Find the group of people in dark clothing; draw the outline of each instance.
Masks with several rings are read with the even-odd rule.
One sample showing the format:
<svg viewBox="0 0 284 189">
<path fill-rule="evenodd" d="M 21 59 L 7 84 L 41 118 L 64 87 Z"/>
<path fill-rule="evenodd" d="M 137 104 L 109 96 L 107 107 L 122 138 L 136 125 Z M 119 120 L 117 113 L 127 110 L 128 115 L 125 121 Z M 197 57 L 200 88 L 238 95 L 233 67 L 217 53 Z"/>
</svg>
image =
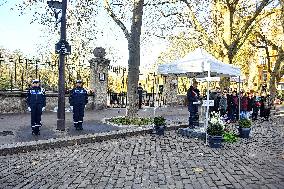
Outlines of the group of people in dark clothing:
<svg viewBox="0 0 284 189">
<path fill-rule="evenodd" d="M 223 90 L 221 93 L 221 89 L 217 89 L 211 91 L 209 95 L 209 100 L 214 100 L 214 106 L 209 106 L 209 112 L 219 112 L 222 117 L 226 119 L 227 122 L 236 122 L 239 118 L 243 118 L 252 119 L 253 121 L 257 120 L 259 115 L 264 120 L 268 120 L 270 116 L 270 111 L 273 104 L 269 94 L 267 94 L 264 90 L 260 96 L 258 92 L 246 92 L 242 91 L 239 93 L 235 90 Z M 198 107 L 200 103 L 201 105 L 201 100 L 206 100 L 206 94 L 202 97 L 197 87 L 197 81 L 187 90 L 188 109 L 189 113 L 189 127 L 193 127 L 198 126 L 198 116 L 199 118 Z"/>
<path fill-rule="evenodd" d="M 46 100 L 45 91 L 40 85 L 40 81 L 36 79 L 32 81 L 32 85 L 27 94 L 27 101 L 28 111 L 31 112 L 31 122 L 32 134 L 35 135 L 40 135 L 40 127 L 42 126 L 41 121 L 41 117 L 42 113 L 45 109 L 46 105 Z M 82 123 L 83 125 L 83 121 L 85 105 L 88 103 L 88 96 L 87 92 L 82 86 L 82 80 L 78 80 L 77 79 L 75 88 L 72 89 L 70 93 L 69 99 L 70 107 L 73 113 L 73 116 L 74 126 L 76 130 L 82 130 L 83 128 Z"/>
<path fill-rule="evenodd" d="M 261 96 L 259 93 L 241 91 L 239 94 L 237 91 L 233 91 L 223 90 L 223 93 L 218 89 L 210 93 L 210 100 L 214 100 L 214 106 L 210 107 L 210 112 L 214 111 L 219 112 L 222 117 L 226 116 L 228 122 L 232 122 L 237 121 L 239 117 L 244 118 L 251 118 L 253 121 L 258 119 L 258 115 L 266 120 L 268 120 L 270 116 L 270 111 L 272 106 L 272 102 L 270 96 L 264 91 Z M 239 110 L 240 107 L 240 111 Z M 240 116 L 239 113 L 240 112 Z"/>
</svg>

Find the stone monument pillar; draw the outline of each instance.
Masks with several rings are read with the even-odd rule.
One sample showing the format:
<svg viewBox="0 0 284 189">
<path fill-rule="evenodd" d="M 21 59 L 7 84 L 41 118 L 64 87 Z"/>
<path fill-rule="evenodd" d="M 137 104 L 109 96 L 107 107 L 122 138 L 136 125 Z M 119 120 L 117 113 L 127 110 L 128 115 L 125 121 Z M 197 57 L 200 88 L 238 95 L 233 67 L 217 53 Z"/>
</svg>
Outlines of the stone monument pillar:
<svg viewBox="0 0 284 189">
<path fill-rule="evenodd" d="M 98 47 L 94 49 L 93 53 L 95 57 L 90 60 L 89 59 L 90 65 L 90 85 L 91 89 L 94 93 L 94 95 L 93 108 L 98 109 L 103 109 L 107 107 L 107 96 L 108 76 L 108 67 L 110 62 L 111 61 L 105 58 L 106 52 L 105 54 L 105 49 L 101 47 Z"/>
<path fill-rule="evenodd" d="M 165 80 L 166 80 L 164 84 L 164 91 L 166 103 L 167 105 L 174 106 L 178 104 L 178 96 L 177 90 L 178 88 L 177 84 L 178 80 L 177 76 L 171 75 L 170 75 L 165 78 Z"/>
</svg>

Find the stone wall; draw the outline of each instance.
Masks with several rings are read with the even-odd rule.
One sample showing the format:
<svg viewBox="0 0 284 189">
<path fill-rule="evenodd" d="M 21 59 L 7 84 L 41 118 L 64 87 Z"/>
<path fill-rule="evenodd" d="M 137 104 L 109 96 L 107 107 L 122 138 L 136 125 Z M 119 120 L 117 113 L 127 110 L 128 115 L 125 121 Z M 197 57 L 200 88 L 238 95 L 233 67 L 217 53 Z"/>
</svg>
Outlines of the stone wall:
<svg viewBox="0 0 284 189">
<path fill-rule="evenodd" d="M 0 93 L 0 113 L 22 113 L 27 111 L 26 97 L 26 93 L 14 93 L 7 92 L 3 93 Z M 58 102 L 57 94 L 53 93 L 54 94 L 50 93 L 51 94 L 46 94 L 46 111 L 54 111 L 54 110 L 57 106 L 57 100 Z M 94 98 L 93 96 L 89 96 L 89 101 L 86 107 L 86 109 L 93 109 L 94 105 Z M 66 108 L 69 108 L 69 103 L 68 96 L 66 96 L 65 100 Z"/>
</svg>

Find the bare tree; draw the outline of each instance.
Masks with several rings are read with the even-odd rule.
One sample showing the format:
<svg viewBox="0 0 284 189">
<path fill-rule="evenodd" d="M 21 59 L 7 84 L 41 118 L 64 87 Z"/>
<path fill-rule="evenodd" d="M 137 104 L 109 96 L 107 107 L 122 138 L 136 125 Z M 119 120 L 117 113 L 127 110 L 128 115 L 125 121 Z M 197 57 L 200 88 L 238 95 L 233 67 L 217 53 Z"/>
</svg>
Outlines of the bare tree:
<svg viewBox="0 0 284 189">
<path fill-rule="evenodd" d="M 140 55 L 140 41 L 141 31 L 143 12 L 143 8 L 144 0 L 134 0 L 133 3 L 132 19 L 131 26 L 131 31 L 129 32 L 127 28 L 123 22 L 115 15 L 113 10 L 111 8 L 109 2 L 109 0 L 105 0 L 105 7 L 108 13 L 111 17 L 122 30 L 128 42 L 129 59 L 128 62 L 128 81 L 127 85 L 128 89 L 128 101 L 129 105 L 128 110 L 128 116 L 132 117 L 136 115 L 138 109 L 137 102 L 137 90 L 139 77 Z"/>
<path fill-rule="evenodd" d="M 5 0 L 0 0 L 0 7 L 7 3 L 9 1 Z"/>
</svg>

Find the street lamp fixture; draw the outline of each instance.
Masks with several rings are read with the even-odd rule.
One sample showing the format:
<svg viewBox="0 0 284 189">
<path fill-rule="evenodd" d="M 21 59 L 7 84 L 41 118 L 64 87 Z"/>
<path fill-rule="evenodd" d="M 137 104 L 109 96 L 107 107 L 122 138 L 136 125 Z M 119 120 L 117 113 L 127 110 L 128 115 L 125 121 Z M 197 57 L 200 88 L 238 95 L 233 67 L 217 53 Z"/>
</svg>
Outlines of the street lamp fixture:
<svg viewBox="0 0 284 189">
<path fill-rule="evenodd" d="M 47 3 L 50 8 L 57 9 L 62 9 L 62 2 L 56 1 L 50 0 L 52 1 L 47 1 Z"/>
</svg>

